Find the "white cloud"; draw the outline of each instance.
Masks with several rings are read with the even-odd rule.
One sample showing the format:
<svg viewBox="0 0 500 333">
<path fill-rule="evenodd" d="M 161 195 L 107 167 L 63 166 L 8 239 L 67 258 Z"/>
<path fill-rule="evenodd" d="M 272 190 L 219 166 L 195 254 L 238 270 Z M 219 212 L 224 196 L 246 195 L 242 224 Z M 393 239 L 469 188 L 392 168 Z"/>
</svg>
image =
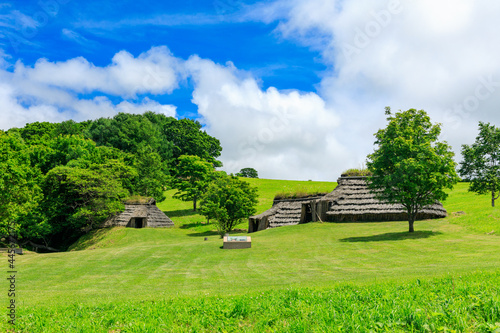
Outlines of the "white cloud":
<svg viewBox="0 0 500 333">
<path fill-rule="evenodd" d="M 335 179 L 334 169 L 333 165 L 343 159 L 347 159 L 351 156 L 338 142 L 336 137 L 339 121 L 334 111 L 326 106 L 324 101 L 316 93 L 303 93 L 296 91 L 280 91 L 272 87 L 264 91 L 258 86 L 257 81 L 246 73 L 239 71 L 230 63 L 225 66 L 195 56 L 186 61 L 186 68 L 194 78 L 195 88 L 193 95 L 193 103 L 197 104 L 199 113 L 203 118 L 207 132 L 220 140 L 223 148 L 221 159 L 224 164 L 224 170 L 234 173 L 245 167 L 254 167 L 262 177 L 288 179 Z"/>
<path fill-rule="evenodd" d="M 500 114 L 497 109 L 500 104 L 500 47 L 497 33 L 500 29 L 500 22 L 495 15 L 500 9 L 500 3 L 487 1 L 461 0 L 423 0 L 415 1 L 381 0 L 334 1 L 328 0 L 293 0 L 287 14 L 280 13 L 276 17 L 282 20 L 277 31 L 287 38 L 298 40 L 322 53 L 324 62 L 330 66 L 329 72 L 324 75 L 319 91 L 329 107 L 338 110 L 344 132 L 341 137 L 350 138 L 342 143 L 357 152 L 360 161 L 372 150 L 373 134 L 377 129 L 385 126 L 384 106 L 392 106 L 393 110 L 413 108 L 424 109 L 429 112 L 433 121 L 443 123 L 443 136 L 453 147 L 459 158 L 460 144 L 471 143 L 476 135 L 476 128 L 479 120 L 500 124 Z"/>
<path fill-rule="evenodd" d="M 240 70 L 230 63 L 222 65 L 194 56 L 185 61 L 174 57 L 166 47 L 154 48 L 136 57 L 125 51 L 118 52 L 107 67 L 98 67 L 81 57 L 61 62 L 40 60 L 32 67 L 17 63 L 14 72 L 0 71 L 0 105 L 3 110 L 13 110 L 2 118 L 0 126 L 37 120 L 85 119 L 111 115 L 122 110 L 138 111 L 144 108 L 175 115 L 175 107 L 162 105 L 151 99 L 136 100 L 136 96 L 142 94 L 167 94 L 173 91 L 184 77 L 191 77 L 194 83 L 193 102 L 198 105 L 199 113 L 208 133 L 220 139 L 224 149 L 221 157 L 227 171 L 235 172 L 244 167 L 255 167 L 262 177 L 298 179 L 335 179 L 343 169 L 359 166 L 373 149 L 373 133 L 385 126 L 384 106 L 391 106 L 393 110 L 415 108 L 428 110 L 433 122 L 443 122 L 443 137 L 459 152 L 461 144 L 473 142 L 478 120 L 500 124 L 500 61 L 500 44 L 497 36 L 500 26 L 496 13 L 500 10 L 500 3 L 468 0 L 421 0 L 417 1 L 381 0 L 281 0 L 244 8 L 237 16 L 240 20 L 261 20 L 267 23 L 279 21 L 276 32 L 321 52 L 323 60 L 328 66 L 317 92 L 301 92 L 293 90 L 262 89 L 252 74 Z M 98 93 L 122 97 L 115 105 L 106 97 L 79 100 L 77 93 Z"/>
<path fill-rule="evenodd" d="M 62 37 L 65 39 L 72 41 L 81 45 L 88 49 L 91 48 L 96 48 L 99 44 L 96 42 L 88 39 L 77 32 L 66 28 L 63 28 L 61 32 Z"/>
<path fill-rule="evenodd" d="M 131 103 L 127 101 L 123 101 L 116 106 L 117 111 L 120 112 L 135 114 L 139 114 L 147 111 L 151 111 L 164 114 L 166 116 L 172 117 L 176 117 L 176 107 L 172 105 L 163 105 L 157 102 L 146 97 L 142 101 L 141 103 Z"/>
<path fill-rule="evenodd" d="M 24 126 L 27 122 L 42 121 L 57 122 L 72 119 L 76 121 L 115 116 L 118 112 L 141 113 L 149 110 L 162 113 L 168 116 L 176 116 L 176 106 L 164 105 L 147 97 L 140 98 L 134 97 L 138 93 L 156 94 L 171 91 L 177 84 L 178 69 L 172 66 L 176 61 L 165 47 L 151 49 L 135 58 L 123 51 L 116 54 L 111 65 L 104 67 L 95 66 L 82 57 L 62 62 L 52 63 L 44 59 L 38 60 L 34 67 L 27 67 L 18 61 L 11 72 L 5 64 L 0 67 L 0 109 L 2 113 L 0 120 L 0 128 L 5 129 Z M 112 102 L 107 96 L 98 96 L 102 92 L 115 96 L 122 97 L 122 101 Z M 90 93 L 94 97 L 80 97 L 78 93 Z M 132 100 L 124 99 L 133 96 Z"/>
<path fill-rule="evenodd" d="M 178 85 L 177 60 L 166 47 L 154 47 L 135 58 L 129 53 L 125 51 L 118 52 L 113 58 L 111 64 L 105 67 L 98 67 L 89 62 L 85 58 L 80 57 L 61 62 L 51 62 L 45 59 L 39 59 L 33 67 L 28 67 L 20 62 L 16 63 L 15 74 L 25 80 L 48 86 L 67 89 L 80 93 L 86 93 L 97 91 L 124 97 L 134 97 L 138 94 L 148 93 L 155 94 L 163 94 L 172 92 Z"/>
</svg>

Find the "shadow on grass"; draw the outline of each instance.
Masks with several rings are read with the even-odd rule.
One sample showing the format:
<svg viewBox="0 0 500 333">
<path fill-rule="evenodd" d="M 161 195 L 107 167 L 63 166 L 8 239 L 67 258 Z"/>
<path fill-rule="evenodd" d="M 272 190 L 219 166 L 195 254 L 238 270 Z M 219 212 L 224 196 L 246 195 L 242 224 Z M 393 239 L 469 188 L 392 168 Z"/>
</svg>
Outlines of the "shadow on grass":
<svg viewBox="0 0 500 333">
<path fill-rule="evenodd" d="M 211 231 L 207 231 L 194 233 L 187 234 L 188 236 L 193 237 L 204 237 L 218 235 L 220 234 L 218 232 L 214 230 L 209 230 Z M 231 231 L 230 230 L 229 234 L 235 234 L 245 232 L 247 231 L 244 229 L 236 229 Z"/>
<path fill-rule="evenodd" d="M 185 209 L 181 210 L 169 211 L 164 211 L 164 212 L 169 218 L 175 217 L 191 216 L 199 214 L 196 212 L 191 209 Z"/>
<path fill-rule="evenodd" d="M 189 229 L 196 228 L 204 226 L 207 226 L 207 224 L 203 224 L 200 222 L 197 222 L 193 223 L 187 223 L 183 224 L 178 228 L 183 229 Z"/>
<path fill-rule="evenodd" d="M 187 236 L 194 237 L 204 237 L 218 235 L 220 234 L 216 231 L 212 230 L 210 231 L 206 231 L 202 232 L 192 233 L 187 234 Z"/>
<path fill-rule="evenodd" d="M 416 231 L 412 233 L 407 232 L 391 233 L 386 233 L 377 235 L 361 237 L 352 237 L 340 239 L 341 242 L 364 242 L 387 241 L 394 241 L 410 239 L 421 239 L 439 235 L 443 233 L 440 232 L 428 231 Z"/>
</svg>

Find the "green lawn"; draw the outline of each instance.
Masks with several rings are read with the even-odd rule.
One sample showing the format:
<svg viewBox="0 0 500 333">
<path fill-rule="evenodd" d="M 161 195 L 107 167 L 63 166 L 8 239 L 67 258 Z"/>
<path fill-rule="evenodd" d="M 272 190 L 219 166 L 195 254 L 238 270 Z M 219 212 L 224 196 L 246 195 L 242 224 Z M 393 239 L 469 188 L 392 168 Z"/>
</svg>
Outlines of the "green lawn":
<svg viewBox="0 0 500 333">
<path fill-rule="evenodd" d="M 366 292 L 369 298 L 385 289 L 390 297 L 396 297 L 401 290 L 408 290 L 398 306 L 408 298 L 410 312 L 420 307 L 410 302 L 419 300 L 425 304 L 426 300 L 412 294 L 417 282 L 427 286 L 419 291 L 423 296 L 430 286 L 449 286 L 450 279 L 462 284 L 467 292 L 460 300 L 452 287 L 442 300 L 455 300 L 457 319 L 473 313 L 458 304 L 467 305 L 471 293 L 480 298 L 492 299 L 496 295 L 495 303 L 487 308 L 494 312 L 480 320 L 473 316 L 470 323 L 460 324 L 450 319 L 448 327 L 464 327 L 473 332 L 484 324 L 484 332 L 492 331 L 500 317 L 497 282 L 493 287 L 488 280 L 500 282 L 500 225 L 498 208 L 491 208 L 488 196 L 477 196 L 467 192 L 467 184 L 459 183 L 444 204 L 450 216 L 440 220 L 416 221 L 414 234 L 407 234 L 407 222 L 363 223 L 312 223 L 262 231 L 252 234 L 252 248 L 245 250 L 221 250 L 222 242 L 212 226 L 203 224 L 205 218 L 191 211 L 191 203 L 168 199 L 158 205 L 177 225 L 170 229 L 140 229 L 116 228 L 103 230 L 77 244 L 78 251 L 49 254 L 31 253 L 17 257 L 18 280 L 17 285 L 20 322 L 25 331 L 44 332 L 36 323 L 62 323 L 66 312 L 73 322 L 91 320 L 86 324 L 121 329 L 113 332 L 141 332 L 137 325 L 127 330 L 120 307 L 143 307 L 144 302 L 153 302 L 165 311 L 173 311 L 168 300 L 173 300 L 177 307 L 196 317 L 199 302 L 206 300 L 211 307 L 220 300 L 226 300 L 231 308 L 238 304 L 246 315 L 235 321 L 228 315 L 227 327 L 215 331 L 264 331 L 273 331 L 254 302 L 258 295 L 267 295 L 280 303 L 292 290 L 304 295 L 304 289 L 327 294 L 350 286 L 361 293 Z M 259 187 L 259 213 L 270 207 L 276 192 L 300 190 L 331 191 L 337 184 L 325 182 L 304 182 L 252 179 L 251 183 Z M 106 326 L 106 315 L 100 314 L 101 321 L 92 322 L 90 313 L 100 311 L 118 319 Z M 327 313 L 328 305 L 322 303 L 325 298 L 319 296 L 309 301 L 314 302 Z M 200 323 L 191 331 L 211 331 L 207 323 Z M 248 223 L 241 223 L 235 234 L 244 235 Z M 309 327 L 322 327 L 320 323 L 315 326 L 306 320 L 302 331 L 307 332 Z M 277 314 L 277 321 L 285 325 L 287 314 Z M 370 311 L 377 311 L 377 299 L 371 299 Z M 430 306 L 430 313 L 438 311 L 443 305 L 436 302 L 436 308 Z M 413 331 L 407 324 L 396 327 L 402 331 Z M 72 331 L 90 332 L 72 327 L 56 326 Z M 386 322 L 393 317 L 388 305 Z M 7 283 L 4 278 L 0 287 L 7 291 Z M 475 290 L 486 290 L 481 297 L 475 294 Z M 165 327 L 177 327 L 182 332 L 183 323 Z M 215 320 L 217 314 L 207 315 L 208 320 Z M 380 330 L 392 331 L 382 323 Z M 421 327 L 414 326 L 415 331 L 426 331 Z M 434 318 L 437 326 L 442 319 Z M 460 210 L 466 214 L 452 214 Z"/>
</svg>

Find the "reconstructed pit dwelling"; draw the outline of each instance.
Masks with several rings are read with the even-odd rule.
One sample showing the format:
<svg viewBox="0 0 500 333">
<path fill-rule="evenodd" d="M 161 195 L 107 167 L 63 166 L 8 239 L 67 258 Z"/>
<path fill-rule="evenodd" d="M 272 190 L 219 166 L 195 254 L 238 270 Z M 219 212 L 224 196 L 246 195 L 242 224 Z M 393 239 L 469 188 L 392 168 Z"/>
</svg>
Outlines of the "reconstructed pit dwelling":
<svg viewBox="0 0 500 333">
<path fill-rule="evenodd" d="M 337 181 L 338 185 L 332 192 L 324 196 L 294 199 L 274 200 L 272 208 L 258 215 L 249 217 L 249 233 L 275 227 L 300 224 L 317 221 L 334 222 L 383 221 L 397 221 L 408 220 L 406 210 L 402 205 L 386 203 L 376 198 L 374 193 L 367 187 L 366 176 L 341 176 Z M 417 215 L 417 220 L 441 218 L 446 217 L 447 213 L 441 203 L 437 202 L 436 204 L 424 207 Z"/>
<path fill-rule="evenodd" d="M 144 228 L 149 227 L 153 228 L 164 227 L 172 227 L 175 225 L 168 216 L 156 206 L 156 202 L 154 198 L 141 198 L 134 201 L 125 201 L 125 210 L 105 221 L 101 226 L 102 227 L 121 226 L 135 228 Z"/>
</svg>

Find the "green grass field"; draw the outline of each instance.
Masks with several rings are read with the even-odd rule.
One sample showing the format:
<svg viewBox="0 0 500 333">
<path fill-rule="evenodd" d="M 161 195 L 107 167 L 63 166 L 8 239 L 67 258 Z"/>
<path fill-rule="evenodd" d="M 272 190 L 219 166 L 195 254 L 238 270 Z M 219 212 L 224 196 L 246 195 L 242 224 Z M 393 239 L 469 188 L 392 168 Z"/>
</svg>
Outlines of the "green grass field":
<svg viewBox="0 0 500 333">
<path fill-rule="evenodd" d="M 444 331 L 473 332 L 500 332 L 500 225 L 498 208 L 491 208 L 488 196 L 478 196 L 467 192 L 467 184 L 459 183 L 444 204 L 450 216 L 439 220 L 416 221 L 414 234 L 407 234 L 407 222 L 363 223 L 313 223 L 267 230 L 252 234 L 252 248 L 245 250 L 221 250 L 222 242 L 213 225 L 204 225 L 205 219 L 191 210 L 192 203 L 169 199 L 158 205 L 175 223 L 175 229 L 139 229 L 117 228 L 101 230 L 80 240 L 70 252 L 49 254 L 31 253 L 16 257 L 18 317 L 17 332 L 259 332 L 385 331 L 434 332 Z M 336 183 L 249 179 L 251 183 L 259 187 L 258 213 L 270 208 L 275 193 L 297 191 L 331 191 Z M 246 221 L 237 226 L 236 235 L 245 235 L 247 226 Z M 0 285 L 6 306 L 7 281 L 3 278 Z M 0 324 L 3 332 L 11 327 L 4 320 Z"/>
</svg>

